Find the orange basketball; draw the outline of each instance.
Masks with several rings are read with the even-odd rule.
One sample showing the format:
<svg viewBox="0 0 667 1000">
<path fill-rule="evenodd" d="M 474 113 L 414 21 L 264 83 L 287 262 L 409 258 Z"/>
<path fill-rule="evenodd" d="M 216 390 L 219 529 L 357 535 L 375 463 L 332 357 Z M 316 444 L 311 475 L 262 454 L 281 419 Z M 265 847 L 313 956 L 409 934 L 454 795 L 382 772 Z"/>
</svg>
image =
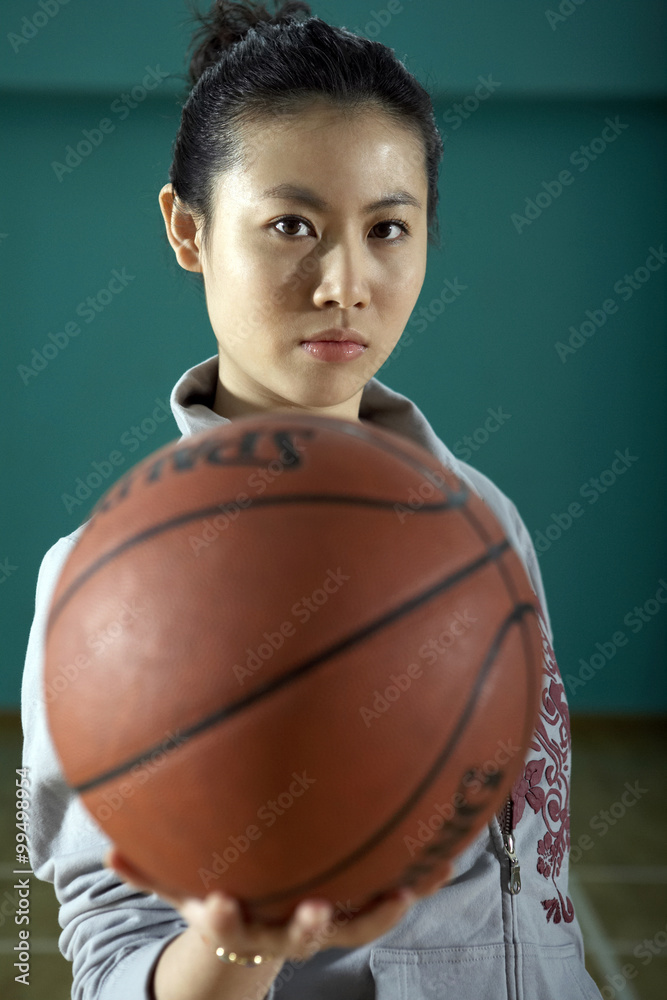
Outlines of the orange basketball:
<svg viewBox="0 0 667 1000">
<path fill-rule="evenodd" d="M 129 471 L 97 504 L 58 580 L 48 620 L 44 684 L 49 726 L 66 780 L 110 840 L 166 892 L 200 896 L 218 888 L 240 899 L 246 918 L 282 923 L 302 898 L 321 897 L 362 909 L 391 888 L 409 884 L 419 892 L 440 883 L 452 860 L 499 810 L 521 767 L 537 719 L 542 663 L 537 601 L 520 560 L 487 505 L 428 452 L 400 436 L 362 422 L 276 413 L 244 417 L 161 449 Z"/>
</svg>

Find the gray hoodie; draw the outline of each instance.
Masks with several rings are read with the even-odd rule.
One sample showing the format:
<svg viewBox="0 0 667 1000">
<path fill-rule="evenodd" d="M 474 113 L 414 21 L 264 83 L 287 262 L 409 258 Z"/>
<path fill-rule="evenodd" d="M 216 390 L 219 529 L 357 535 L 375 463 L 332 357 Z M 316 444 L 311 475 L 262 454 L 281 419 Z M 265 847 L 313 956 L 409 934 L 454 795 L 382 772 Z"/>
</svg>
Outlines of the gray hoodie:
<svg viewBox="0 0 667 1000">
<path fill-rule="evenodd" d="M 543 687 L 539 720 L 522 770 L 502 810 L 455 861 L 451 882 L 413 906 L 402 922 L 376 941 L 357 949 L 325 949 L 306 962 L 285 963 L 268 996 L 268 1000 L 580 1000 L 600 1000 L 601 994 L 585 968 L 581 931 L 568 892 L 571 749 L 567 699 L 552 647 L 552 634 L 538 562 L 530 536 L 514 505 L 486 476 L 455 457 L 434 432 L 424 415 L 411 401 L 374 378 L 363 388 L 359 418 L 403 435 L 426 448 L 470 486 L 492 509 L 522 561 L 543 611 L 539 618 L 544 650 Z M 29 858 L 36 877 L 53 883 L 59 903 L 60 951 L 73 965 L 72 1000 L 153 1000 L 149 984 L 160 952 L 187 926 L 179 914 L 156 894 L 140 894 L 103 866 L 102 858 L 110 842 L 66 785 L 47 729 L 42 681 L 46 616 L 58 575 L 84 524 L 47 550 L 38 574 L 35 614 L 30 633 L 22 686 L 23 766 L 29 769 L 30 809 Z M 185 372 L 172 391 L 171 408 L 183 438 L 228 421 L 211 410 L 218 370 L 217 355 Z M 517 865 L 509 859 L 512 836 Z"/>
</svg>

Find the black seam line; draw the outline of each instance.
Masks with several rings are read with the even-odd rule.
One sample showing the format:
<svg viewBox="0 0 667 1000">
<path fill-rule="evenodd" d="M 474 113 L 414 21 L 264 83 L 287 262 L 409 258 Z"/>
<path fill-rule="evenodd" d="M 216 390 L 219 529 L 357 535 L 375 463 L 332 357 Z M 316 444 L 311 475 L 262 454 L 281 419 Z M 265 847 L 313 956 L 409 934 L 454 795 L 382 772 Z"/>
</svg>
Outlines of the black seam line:
<svg viewBox="0 0 667 1000">
<path fill-rule="evenodd" d="M 533 672 L 529 670 L 528 677 L 529 692 L 528 694 L 526 715 L 524 722 L 523 742 L 526 747 L 534 729 L 531 717 L 528 713 L 528 706 L 536 703 L 537 687 L 542 688 L 544 671 L 542 650 L 535 644 L 535 640 L 531 643 L 528 639 L 528 634 L 522 621 L 522 642 L 526 659 L 528 660 L 527 654 L 531 646 L 536 650 L 538 662 L 542 663 L 542 669 L 540 679 L 536 680 Z M 537 610 L 535 614 L 537 622 Z"/>
<path fill-rule="evenodd" d="M 504 561 L 499 561 L 497 567 L 504 583 L 511 601 L 515 607 L 519 607 L 517 588 L 513 579 Z M 466 505 L 462 512 L 464 516 L 475 530 L 482 541 L 487 545 L 491 537 L 484 526 L 480 524 L 475 514 L 471 511 L 470 506 Z M 522 621 L 521 626 L 522 642 L 526 662 L 528 662 L 530 649 L 524 622 Z M 529 671 L 528 676 L 529 691 L 528 704 L 532 704 L 536 693 L 536 685 L 533 673 Z M 525 727 L 523 736 L 525 744 L 532 733 L 527 730 L 532 721 L 527 713 L 525 720 Z M 526 571 L 526 578 L 532 589 L 532 584 Z M 525 567 L 521 560 L 521 569 L 525 571 Z M 539 600 L 535 594 L 538 605 Z M 541 680 L 537 683 L 542 684 Z"/>
<path fill-rule="evenodd" d="M 146 541 L 157 535 L 187 523 L 222 511 L 223 507 L 236 502 L 231 500 L 182 514 L 153 526 L 128 539 L 100 557 L 73 581 L 60 597 L 51 610 L 46 631 L 47 635 L 66 604 L 77 590 L 92 576 L 106 564 L 127 549 Z M 268 506 L 291 503 L 321 503 L 346 504 L 394 509 L 397 504 L 403 506 L 399 501 L 392 501 L 346 495 L 287 494 L 282 496 L 256 498 L 244 510 L 250 510 L 258 506 Z M 456 509 L 465 504 L 466 497 L 461 493 L 452 493 L 450 498 L 438 504 L 424 505 L 410 512 L 415 514 L 441 512 L 448 509 Z"/>
<path fill-rule="evenodd" d="M 532 672 L 528 670 L 528 678 L 529 692 L 526 705 L 526 713 L 524 721 L 523 744 L 527 746 L 531 733 L 532 720 L 529 712 L 529 706 L 534 704 L 536 693 L 536 683 Z M 498 565 L 498 569 L 513 604 L 517 607 L 517 588 L 503 560 Z M 471 510 L 468 504 L 461 512 L 482 540 L 487 544 L 490 537 L 487 531 Z M 508 817 L 506 813 L 509 798 L 511 803 L 511 796 L 508 792 L 499 815 L 498 811 L 494 814 L 503 834 L 505 822 Z M 529 659 L 530 647 L 525 626 L 525 621 L 521 621 L 521 628 L 522 642 L 526 663 Z"/>
<path fill-rule="evenodd" d="M 492 642 L 467 701 L 466 705 L 449 740 L 413 793 L 385 824 L 356 849 L 331 867 L 304 882 L 270 894 L 246 901 L 250 907 L 259 906 L 278 902 L 290 896 L 320 885 L 355 863 L 370 851 L 394 829 L 425 793 L 438 775 L 457 743 L 477 703 L 479 694 L 489 672 L 495 661 L 501 644 L 511 625 L 516 621 L 520 621 L 527 612 L 535 613 L 535 607 L 531 604 L 522 604 L 515 607 L 502 624 Z"/>
<path fill-rule="evenodd" d="M 509 547 L 509 542 L 505 539 L 501 543 L 490 547 L 485 554 L 409 600 L 326 648 L 318 654 L 271 681 L 259 686 L 242 698 L 217 710 L 184 731 L 178 731 L 179 737 L 184 740 L 232 716 L 303 676 L 346 649 L 360 642 L 380 629 L 404 616 L 416 608 L 475 572 L 485 564 L 497 560 L 503 551 Z M 90 790 L 124 773 L 133 766 L 148 760 L 153 753 L 163 746 L 159 743 L 108 771 L 76 786 L 72 786 L 72 790 L 80 794 Z"/>
<path fill-rule="evenodd" d="M 377 438 L 362 425 L 351 422 L 343 422 L 340 427 L 333 427 L 334 431 L 358 437 L 366 442 L 370 442 L 372 446 L 386 452 L 409 466 L 438 488 L 441 494 L 467 497 L 469 493 L 468 486 L 454 471 L 449 465 L 441 462 L 441 467 L 446 469 L 459 479 L 461 489 L 457 491 L 453 490 L 445 483 L 435 481 L 436 476 L 441 478 L 441 474 L 427 465 L 420 459 L 402 448 L 398 443 L 390 442 Z M 391 430 L 379 423 L 380 430 Z M 430 452 L 430 448 L 424 445 L 420 446 Z M 319 418 L 330 421 L 336 418 Z M 438 458 L 432 452 L 431 457 Z"/>
</svg>

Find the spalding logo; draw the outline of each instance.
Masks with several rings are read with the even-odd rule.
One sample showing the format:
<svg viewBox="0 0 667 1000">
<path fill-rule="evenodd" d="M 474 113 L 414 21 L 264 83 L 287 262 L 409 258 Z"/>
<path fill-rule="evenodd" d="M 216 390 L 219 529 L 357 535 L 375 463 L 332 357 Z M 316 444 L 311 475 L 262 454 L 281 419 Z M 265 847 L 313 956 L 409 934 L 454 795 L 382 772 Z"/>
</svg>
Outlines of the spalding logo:
<svg viewBox="0 0 667 1000">
<path fill-rule="evenodd" d="M 156 457 L 138 465 L 123 476 L 93 510 L 92 514 L 97 515 L 115 507 L 130 494 L 134 483 L 141 480 L 145 483 L 157 482 L 166 475 L 187 473 L 203 462 L 221 466 L 242 466 L 265 467 L 278 461 L 284 469 L 291 470 L 300 467 L 303 448 L 299 446 L 299 438 L 311 439 L 316 435 L 316 431 L 306 428 L 271 431 L 254 430 L 244 432 L 239 437 L 228 436 L 211 440 L 210 433 L 207 440 L 191 444 L 169 445 Z"/>
</svg>

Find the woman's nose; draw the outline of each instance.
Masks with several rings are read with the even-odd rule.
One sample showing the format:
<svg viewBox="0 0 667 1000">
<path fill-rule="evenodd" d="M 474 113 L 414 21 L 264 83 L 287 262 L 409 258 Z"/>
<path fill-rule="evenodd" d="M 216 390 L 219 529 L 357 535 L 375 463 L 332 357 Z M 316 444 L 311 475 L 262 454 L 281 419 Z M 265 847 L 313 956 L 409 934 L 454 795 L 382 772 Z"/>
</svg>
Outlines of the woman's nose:
<svg viewBox="0 0 667 1000">
<path fill-rule="evenodd" d="M 320 254 L 315 271 L 315 287 L 313 293 L 313 301 L 317 307 L 335 305 L 347 309 L 355 306 L 366 307 L 370 300 L 370 284 L 367 270 L 369 262 L 364 259 L 365 252 L 363 247 L 352 245 L 350 241 L 341 240 Z"/>
</svg>

